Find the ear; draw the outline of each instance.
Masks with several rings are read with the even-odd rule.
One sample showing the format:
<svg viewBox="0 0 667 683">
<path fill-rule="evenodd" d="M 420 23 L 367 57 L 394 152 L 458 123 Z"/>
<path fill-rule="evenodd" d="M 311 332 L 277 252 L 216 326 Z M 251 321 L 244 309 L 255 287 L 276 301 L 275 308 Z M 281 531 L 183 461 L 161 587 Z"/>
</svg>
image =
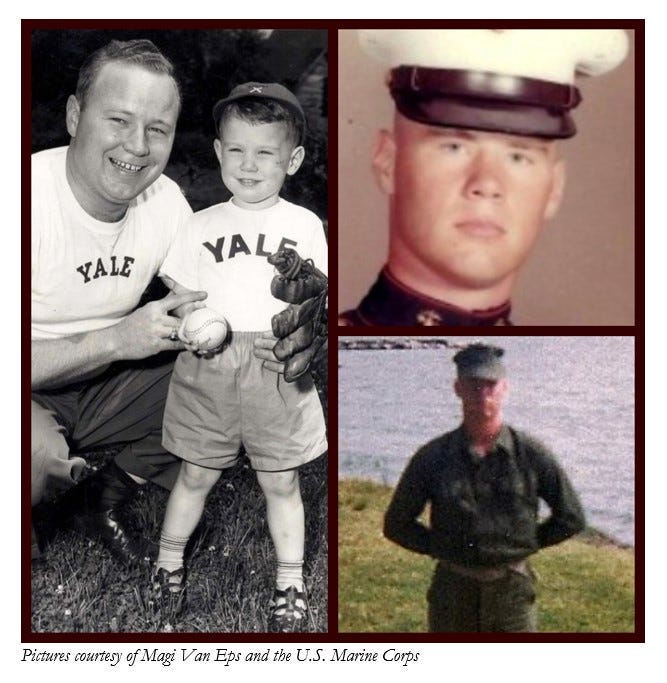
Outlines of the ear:
<svg viewBox="0 0 667 683">
<path fill-rule="evenodd" d="M 372 155 L 372 167 L 377 181 L 382 191 L 389 195 L 394 194 L 394 174 L 396 145 L 394 136 L 389 130 L 380 130 L 376 139 Z"/>
<path fill-rule="evenodd" d="M 287 175 L 294 175 L 298 170 L 302 164 L 304 160 L 305 156 L 305 150 L 303 146 L 297 146 L 291 153 L 287 168 Z"/>
<path fill-rule="evenodd" d="M 544 216 L 545 220 L 550 220 L 555 216 L 562 202 L 565 187 L 566 175 L 565 161 L 559 158 L 554 165 L 554 176 L 551 191 L 545 209 Z"/>
<path fill-rule="evenodd" d="M 81 109 L 77 99 L 74 95 L 69 95 L 66 105 L 66 125 L 68 133 L 72 138 L 76 137 L 76 133 L 79 121 Z"/>
<path fill-rule="evenodd" d="M 220 138 L 215 138 L 213 143 L 215 155 L 218 160 L 219 164 L 221 164 L 222 152 L 222 145 L 219 139 Z"/>
</svg>

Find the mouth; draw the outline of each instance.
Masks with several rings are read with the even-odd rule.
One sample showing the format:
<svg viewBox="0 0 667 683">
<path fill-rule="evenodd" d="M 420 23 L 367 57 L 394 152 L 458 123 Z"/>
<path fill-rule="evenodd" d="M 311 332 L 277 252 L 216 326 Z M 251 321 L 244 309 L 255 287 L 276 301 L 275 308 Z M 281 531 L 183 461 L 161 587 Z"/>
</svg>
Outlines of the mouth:
<svg viewBox="0 0 667 683">
<path fill-rule="evenodd" d="M 261 182 L 261 181 L 257 179 L 243 178 L 237 178 L 238 183 L 244 187 L 250 188 L 254 187 Z"/>
<path fill-rule="evenodd" d="M 116 168 L 128 174 L 136 174 L 143 170 L 147 166 L 136 165 L 116 159 L 112 157 L 109 157 L 111 164 Z"/>
<path fill-rule="evenodd" d="M 456 228 L 468 236 L 484 239 L 491 239 L 498 238 L 505 234 L 504 228 L 499 224 L 491 220 L 475 218 L 461 220 L 455 224 Z"/>
</svg>

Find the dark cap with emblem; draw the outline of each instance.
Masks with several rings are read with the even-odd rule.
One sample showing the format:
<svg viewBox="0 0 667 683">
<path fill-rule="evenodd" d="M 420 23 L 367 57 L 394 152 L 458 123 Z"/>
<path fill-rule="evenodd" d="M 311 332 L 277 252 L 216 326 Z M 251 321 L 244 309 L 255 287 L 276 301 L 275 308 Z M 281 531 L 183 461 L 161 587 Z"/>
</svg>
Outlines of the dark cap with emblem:
<svg viewBox="0 0 667 683">
<path fill-rule="evenodd" d="M 389 88 L 397 109 L 406 118 L 429 125 L 453 127 L 552 139 L 572 137 L 577 131 L 570 113 L 582 100 L 574 76 L 598 76 L 618 66 L 628 53 L 628 37 L 623 29 L 367 29 L 358 31 L 360 42 L 365 51 L 390 69 Z"/>
<path fill-rule="evenodd" d="M 278 83 L 270 83 L 248 82 L 233 88 L 230 94 L 225 98 L 218 101 L 213 108 L 213 117 L 217 134 L 219 131 L 219 122 L 224 107 L 233 102 L 247 98 L 263 100 L 274 100 L 279 102 L 285 106 L 293 112 L 305 128 L 306 122 L 306 118 L 302 107 L 298 99 L 290 90 Z"/>
<path fill-rule="evenodd" d="M 453 359 L 457 367 L 457 374 L 458 378 L 467 377 L 495 381 L 502 379 L 506 376 L 506 371 L 501 359 L 504 353 L 503 349 L 481 343 L 474 343 L 469 345 L 455 355 Z"/>
</svg>

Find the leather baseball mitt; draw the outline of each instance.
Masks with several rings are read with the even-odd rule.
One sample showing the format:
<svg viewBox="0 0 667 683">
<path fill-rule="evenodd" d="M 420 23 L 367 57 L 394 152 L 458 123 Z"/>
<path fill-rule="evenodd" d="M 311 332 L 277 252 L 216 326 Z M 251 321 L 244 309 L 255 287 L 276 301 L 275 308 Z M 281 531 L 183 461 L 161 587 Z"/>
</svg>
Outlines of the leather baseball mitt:
<svg viewBox="0 0 667 683">
<path fill-rule="evenodd" d="M 320 270 L 316 268 L 311 259 L 303 260 L 294 249 L 286 247 L 267 257 L 268 262 L 275 266 L 277 272 L 271 283 L 271 292 L 273 296 L 288 303 L 300 304 L 328 289 L 328 278 Z"/>
<path fill-rule="evenodd" d="M 326 357 L 328 324 L 327 313 L 328 278 L 309 261 L 302 260 L 294 249 L 286 248 L 266 258 L 276 267 L 277 273 L 272 280 L 271 289 L 273 296 L 289 303 L 288 307 L 272 317 L 272 332 L 278 339 L 273 350 L 277 358 L 285 363 L 284 377 L 286 381 L 293 382 L 322 361 Z"/>
</svg>

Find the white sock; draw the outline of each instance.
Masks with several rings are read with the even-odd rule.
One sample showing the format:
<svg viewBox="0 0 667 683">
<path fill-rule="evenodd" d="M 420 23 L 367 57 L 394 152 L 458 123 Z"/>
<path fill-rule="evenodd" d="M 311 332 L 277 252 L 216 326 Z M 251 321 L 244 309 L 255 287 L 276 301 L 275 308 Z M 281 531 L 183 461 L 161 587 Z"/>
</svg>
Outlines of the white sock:
<svg viewBox="0 0 667 683">
<path fill-rule="evenodd" d="M 189 537 L 182 537 L 172 536 L 162 531 L 160 539 L 160 547 L 158 557 L 156 563 L 156 569 L 163 568 L 170 572 L 172 572 L 184 566 L 184 553 Z"/>
<path fill-rule="evenodd" d="M 291 586 L 295 586 L 300 593 L 304 590 L 303 573 L 303 561 L 297 562 L 292 562 L 278 561 L 277 567 L 276 584 L 278 589 L 285 590 Z"/>
</svg>

